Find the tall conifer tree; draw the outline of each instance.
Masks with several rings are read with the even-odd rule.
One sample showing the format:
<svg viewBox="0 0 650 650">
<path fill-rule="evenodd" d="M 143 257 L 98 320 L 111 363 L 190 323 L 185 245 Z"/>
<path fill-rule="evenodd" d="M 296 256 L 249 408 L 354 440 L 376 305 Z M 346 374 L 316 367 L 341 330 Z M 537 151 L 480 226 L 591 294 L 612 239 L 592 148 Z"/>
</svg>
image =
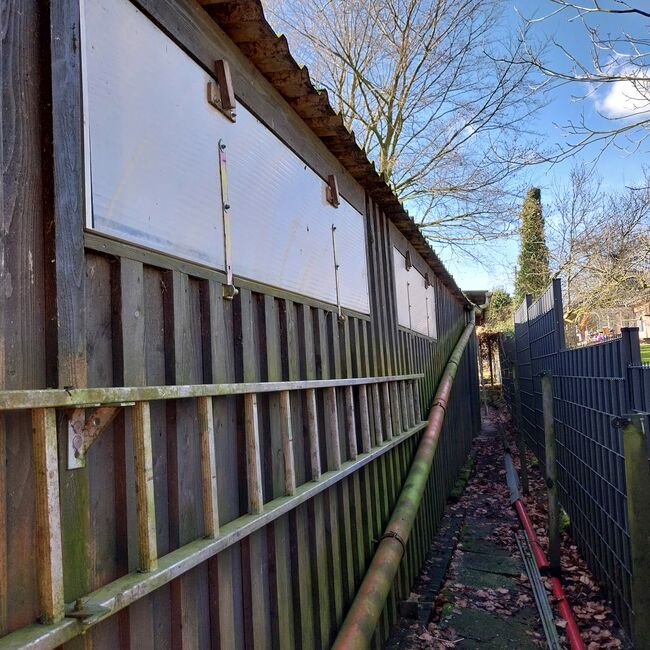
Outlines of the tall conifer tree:
<svg viewBox="0 0 650 650">
<path fill-rule="evenodd" d="M 520 249 L 515 280 L 515 297 L 518 305 L 528 293 L 535 299 L 543 292 L 550 282 L 549 252 L 546 244 L 544 230 L 544 220 L 542 212 L 541 193 L 539 188 L 531 188 L 528 192 L 522 207 L 520 222 Z"/>
</svg>

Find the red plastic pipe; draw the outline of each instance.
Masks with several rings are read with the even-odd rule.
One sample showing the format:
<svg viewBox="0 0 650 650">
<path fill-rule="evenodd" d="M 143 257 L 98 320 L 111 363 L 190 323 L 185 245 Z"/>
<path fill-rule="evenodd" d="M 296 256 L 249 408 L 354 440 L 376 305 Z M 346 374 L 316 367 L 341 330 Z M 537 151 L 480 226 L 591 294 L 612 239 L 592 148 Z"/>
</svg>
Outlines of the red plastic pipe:
<svg viewBox="0 0 650 650">
<path fill-rule="evenodd" d="M 586 647 L 582 639 L 570 605 L 567 600 L 563 587 L 559 578 L 554 576 L 550 576 L 552 592 L 557 601 L 559 613 L 567 623 L 566 632 L 572 650 L 586 650 Z M 519 498 L 513 503 L 522 525 L 529 539 L 534 557 L 540 571 L 546 571 L 549 566 L 548 561 L 538 542 L 534 529 L 523 504 Z"/>
</svg>

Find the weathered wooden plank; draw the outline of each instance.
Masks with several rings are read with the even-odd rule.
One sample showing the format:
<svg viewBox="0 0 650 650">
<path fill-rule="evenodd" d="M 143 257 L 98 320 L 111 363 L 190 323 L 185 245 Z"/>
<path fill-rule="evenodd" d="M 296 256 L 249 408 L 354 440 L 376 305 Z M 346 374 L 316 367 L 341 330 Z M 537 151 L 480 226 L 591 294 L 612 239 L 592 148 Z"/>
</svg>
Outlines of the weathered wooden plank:
<svg viewBox="0 0 650 650">
<path fill-rule="evenodd" d="M 167 445 L 169 488 L 169 539 L 172 547 L 181 546 L 203 535 L 203 517 L 200 449 L 196 405 L 192 399 L 167 404 Z M 200 284 L 181 272 L 173 271 L 164 275 L 165 289 L 164 293 L 165 321 L 164 327 L 166 379 L 170 384 L 201 382 L 203 371 L 200 301 Z M 207 566 L 201 566 L 184 575 L 170 585 L 172 609 L 172 643 L 178 647 L 195 647 L 207 644 L 209 637 L 209 591 Z"/>
<path fill-rule="evenodd" d="M 357 458 L 357 441 L 356 426 L 354 408 L 353 390 L 351 386 L 345 387 L 345 424 L 349 458 L 353 460 Z"/>
<path fill-rule="evenodd" d="M 382 397 L 382 414 L 383 418 L 382 423 L 382 429 L 385 433 L 383 440 L 389 440 L 398 433 L 394 432 L 393 423 L 394 419 L 393 410 L 391 404 L 390 386 L 388 382 L 381 383 Z"/>
<path fill-rule="evenodd" d="M 61 542 L 61 526 L 58 471 L 56 417 L 54 409 L 36 409 L 32 412 L 33 434 L 33 453 L 36 500 L 36 558 L 41 622 L 46 623 L 55 623 L 62 620 L 64 615 L 63 562 Z"/>
<path fill-rule="evenodd" d="M 271 605 L 272 601 L 270 578 L 270 558 L 266 531 L 260 530 L 247 537 L 242 544 L 242 551 L 244 610 L 244 625 L 246 633 L 246 643 L 256 648 L 270 647 L 272 643 Z M 265 338 L 263 297 L 241 288 L 238 298 L 239 312 L 240 344 L 238 349 L 241 379 L 245 381 L 260 381 L 262 377 L 262 362 L 265 357 Z M 249 513 L 262 512 L 265 497 L 262 462 L 263 452 L 260 423 L 257 411 L 258 406 L 256 393 L 244 396 L 245 468 L 239 469 L 245 478 L 248 496 L 247 507 Z"/>
<path fill-rule="evenodd" d="M 363 453 L 368 453 L 372 448 L 371 436 L 368 397 L 366 386 L 360 386 L 358 390 L 359 392 L 359 400 L 360 422 L 362 449 Z"/>
<path fill-rule="evenodd" d="M 235 544 L 221 552 L 208 563 L 211 608 L 211 641 L 214 647 L 240 649 L 244 647 L 243 619 L 241 544 Z M 238 460 L 242 455 L 239 448 L 244 446 L 242 429 L 237 426 L 236 397 L 220 397 L 212 400 L 214 411 L 216 470 L 220 526 L 234 519 L 241 514 L 239 500 Z M 222 285 L 214 280 L 203 285 L 203 331 L 205 367 L 204 381 L 208 382 L 235 381 L 233 315 L 233 302 L 222 299 Z"/>
<path fill-rule="evenodd" d="M 246 394 L 244 397 L 245 419 L 246 443 L 247 475 L 249 512 L 256 514 L 262 512 L 263 504 L 262 484 L 260 450 L 259 429 L 257 407 L 257 396 L 254 394 Z"/>
<path fill-rule="evenodd" d="M 199 397 L 197 401 L 198 423 L 201 448 L 201 469 L 202 483 L 204 534 L 209 537 L 217 537 L 219 530 L 218 493 L 216 461 L 213 402 L 211 397 Z"/>
<path fill-rule="evenodd" d="M 133 440 L 135 464 L 134 472 L 135 476 L 138 534 L 139 546 L 139 570 L 147 573 L 157 568 L 157 552 L 154 487 L 153 478 L 153 466 L 150 411 L 148 402 L 136 402 L 133 408 Z"/>
<path fill-rule="evenodd" d="M 341 466 L 340 438 L 336 388 L 327 388 L 324 392 L 325 418 L 326 430 L 327 464 L 328 470 L 338 470 Z"/>
<path fill-rule="evenodd" d="M 375 437 L 374 441 L 377 446 L 382 443 L 384 439 L 384 428 L 381 413 L 381 405 L 379 384 L 374 384 L 371 386 L 372 394 L 373 425 Z"/>
<path fill-rule="evenodd" d="M 320 480 L 322 474 L 320 454 L 318 424 L 315 391 L 312 389 L 308 389 L 305 394 L 306 414 L 306 423 L 308 435 L 308 440 L 311 475 L 311 480 L 317 481 Z"/>
<path fill-rule="evenodd" d="M 295 493 L 296 486 L 295 465 L 293 445 L 293 432 L 290 395 L 289 391 L 283 391 L 279 393 L 280 399 L 280 418 L 282 426 L 282 449 L 284 461 L 284 481 L 285 493 L 290 496 Z"/>
</svg>

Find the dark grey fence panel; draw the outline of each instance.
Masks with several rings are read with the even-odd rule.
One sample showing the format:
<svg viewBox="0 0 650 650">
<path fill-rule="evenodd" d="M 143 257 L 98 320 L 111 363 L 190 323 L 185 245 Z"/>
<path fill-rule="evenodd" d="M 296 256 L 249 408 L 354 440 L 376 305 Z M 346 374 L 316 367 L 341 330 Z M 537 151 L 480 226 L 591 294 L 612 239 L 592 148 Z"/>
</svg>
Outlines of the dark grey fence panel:
<svg viewBox="0 0 650 650">
<path fill-rule="evenodd" d="M 630 631 L 634 614 L 631 592 L 632 569 L 630 554 L 630 535 L 627 512 L 627 493 L 621 419 L 633 412 L 650 412 L 650 365 L 641 365 L 638 330 L 624 327 L 621 337 L 594 345 L 567 349 L 565 345 L 561 289 L 560 280 L 555 280 L 534 304 L 528 295 L 514 314 L 515 337 L 502 337 L 500 349 L 505 399 L 514 417 L 520 411 L 520 421 L 515 423 L 526 444 L 543 463 L 544 457 L 544 437 L 541 398 L 541 373 L 548 372 L 553 376 L 555 428 L 558 452 L 558 484 L 561 502 L 571 520 L 572 534 L 597 579 L 606 586 L 620 621 Z"/>
</svg>

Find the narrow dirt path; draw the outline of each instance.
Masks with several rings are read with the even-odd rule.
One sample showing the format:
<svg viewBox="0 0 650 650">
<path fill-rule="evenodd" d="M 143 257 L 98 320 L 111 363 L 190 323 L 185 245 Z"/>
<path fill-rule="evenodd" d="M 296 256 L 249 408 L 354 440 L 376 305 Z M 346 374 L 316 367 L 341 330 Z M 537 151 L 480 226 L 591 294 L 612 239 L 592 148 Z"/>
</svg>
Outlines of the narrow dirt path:
<svg viewBox="0 0 650 650">
<path fill-rule="evenodd" d="M 503 442 L 496 425 L 500 423 L 511 438 L 512 429 L 507 417 L 496 411 L 491 411 L 474 443 L 473 452 L 475 464 L 464 491 L 457 502 L 449 504 L 438 534 L 433 542 L 428 558 L 408 601 L 400 604 L 401 617 L 393 629 L 387 647 L 392 650 L 440 649 L 447 648 L 498 650 L 547 648 L 533 595 L 516 542 L 520 524 L 510 504 L 503 459 Z M 588 650 L 603 648 L 632 648 L 617 625 L 611 610 L 568 535 L 562 535 L 563 568 L 567 592 Z M 545 547 L 545 484 L 537 466 L 528 470 L 532 492 L 526 503 L 540 542 Z M 563 647 L 568 647 L 564 635 L 564 621 L 556 618 L 557 631 Z M 511 453 L 518 463 L 515 445 L 510 444 Z M 528 466 L 536 464 L 531 455 Z"/>
<path fill-rule="evenodd" d="M 475 648 L 494 649 L 515 648 L 523 650 L 544 647 L 543 636 L 533 598 L 512 531 L 517 527 L 516 515 L 510 506 L 503 462 L 503 446 L 494 424 L 486 421 L 479 436 L 475 440 L 475 465 L 474 470 L 460 499 L 448 508 L 440 533 L 411 599 L 417 601 L 425 593 L 431 593 L 431 581 L 441 583 L 435 576 L 447 564 L 444 581 L 436 596 L 433 622 L 417 621 L 403 617 L 393 632 L 388 648 Z"/>
</svg>

